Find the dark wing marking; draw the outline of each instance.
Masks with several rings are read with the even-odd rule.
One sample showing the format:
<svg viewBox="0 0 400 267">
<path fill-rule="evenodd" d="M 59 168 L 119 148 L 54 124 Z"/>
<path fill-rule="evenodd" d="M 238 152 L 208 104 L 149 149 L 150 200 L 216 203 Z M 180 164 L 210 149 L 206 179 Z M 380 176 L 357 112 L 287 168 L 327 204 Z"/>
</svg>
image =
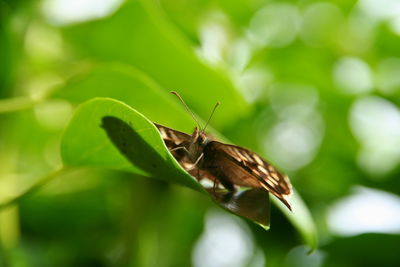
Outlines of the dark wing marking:
<svg viewBox="0 0 400 267">
<path fill-rule="evenodd" d="M 244 186 L 255 187 L 254 184 L 258 184 L 266 189 L 279 199 L 290 209 L 291 209 L 290 205 L 284 197 L 290 195 L 292 191 L 290 182 L 286 176 L 282 174 L 271 165 L 255 153 L 247 149 L 237 146 L 225 144 L 215 141 L 211 141 L 208 145 L 213 153 L 219 155 L 215 159 L 221 166 L 227 166 L 226 171 L 228 171 L 228 177 L 232 183 Z"/>
</svg>

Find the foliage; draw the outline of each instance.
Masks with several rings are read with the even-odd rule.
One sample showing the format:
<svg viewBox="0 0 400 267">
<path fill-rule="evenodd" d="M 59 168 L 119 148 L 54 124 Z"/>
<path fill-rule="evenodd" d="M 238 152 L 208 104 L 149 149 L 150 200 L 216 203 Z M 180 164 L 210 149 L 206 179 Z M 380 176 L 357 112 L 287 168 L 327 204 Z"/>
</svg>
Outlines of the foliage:
<svg viewBox="0 0 400 267">
<path fill-rule="evenodd" d="M 373 11 L 366 0 L 325 2 L 311 1 L 146 1 L 117 1 L 107 12 L 93 11 L 91 18 L 63 9 L 58 14 L 55 0 L 33 0 L 29 1 L 0 1 L 0 266 L 316 266 L 396 266 L 395 246 L 400 242 L 398 234 L 365 232 L 346 236 L 335 230 L 330 219 L 337 204 L 358 185 L 392 193 L 393 198 L 400 194 L 398 175 L 400 158 L 397 151 L 400 137 L 399 87 L 399 32 L 393 13 Z M 194 121 L 175 98 L 168 93 L 173 90 L 178 91 L 202 122 L 207 119 L 214 103 L 222 102 L 211 123 L 210 132 L 221 140 L 247 147 L 259 153 L 289 175 L 295 188 L 293 214 L 272 197 L 273 207 L 265 200 L 268 213 L 264 226 L 268 231 L 250 221 L 230 214 L 217 206 L 198 183 L 181 168 L 167 150 L 151 121 L 188 133 L 194 129 Z M 317 249 L 315 226 L 318 230 L 320 245 Z M 218 203 L 229 210 L 228 204 Z M 208 250 L 201 246 L 208 243 Z"/>
</svg>

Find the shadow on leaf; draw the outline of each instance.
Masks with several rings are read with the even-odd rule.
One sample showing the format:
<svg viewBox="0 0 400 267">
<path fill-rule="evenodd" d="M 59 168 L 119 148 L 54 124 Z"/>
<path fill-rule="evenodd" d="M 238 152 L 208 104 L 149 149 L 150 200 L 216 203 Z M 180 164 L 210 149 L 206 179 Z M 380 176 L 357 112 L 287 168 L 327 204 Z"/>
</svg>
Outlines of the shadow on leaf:
<svg viewBox="0 0 400 267">
<path fill-rule="evenodd" d="M 133 164 L 149 174 L 159 174 L 163 172 L 162 168 L 166 165 L 165 160 L 160 156 L 158 152 L 151 147 L 137 132 L 133 130 L 131 126 L 127 123 L 118 118 L 110 116 L 106 116 L 102 118 L 102 128 L 104 128 L 109 138 L 118 149 L 122 155 L 123 155 Z"/>
</svg>

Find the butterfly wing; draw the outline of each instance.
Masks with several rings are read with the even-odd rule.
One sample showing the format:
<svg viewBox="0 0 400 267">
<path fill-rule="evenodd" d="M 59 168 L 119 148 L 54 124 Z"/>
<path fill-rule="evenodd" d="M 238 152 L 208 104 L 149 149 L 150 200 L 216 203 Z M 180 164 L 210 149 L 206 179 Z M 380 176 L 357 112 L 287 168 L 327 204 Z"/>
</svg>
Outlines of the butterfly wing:
<svg viewBox="0 0 400 267">
<path fill-rule="evenodd" d="M 186 147 L 187 145 L 190 141 L 191 136 L 185 133 L 154 123 L 155 125 L 158 129 L 167 147 L 178 162 L 186 169 L 188 168 L 184 167 L 189 164 L 189 163 L 186 151 L 183 149 L 176 149 L 179 148 Z"/>
<path fill-rule="evenodd" d="M 182 143 L 189 142 L 191 136 L 188 134 L 172 129 L 156 123 L 154 123 L 155 125 L 158 129 L 161 135 L 161 136 L 166 143 L 168 148 L 181 145 Z"/>
<path fill-rule="evenodd" d="M 292 191 L 290 182 L 286 176 L 282 174 L 271 165 L 255 153 L 247 149 L 237 146 L 225 144 L 216 141 L 212 141 L 208 143 L 205 153 L 216 166 L 223 166 L 219 171 L 224 173 L 225 179 L 229 179 L 231 183 L 242 186 L 255 187 L 263 187 L 273 194 L 279 199 L 290 209 L 291 209 L 290 205 L 285 198 L 286 196 L 290 195 Z"/>
<path fill-rule="evenodd" d="M 192 169 L 193 163 L 187 158 L 187 152 L 183 149 L 175 149 L 179 147 L 186 147 L 191 140 L 191 136 L 185 133 L 154 123 L 158 129 L 166 145 L 180 164 L 194 176 L 200 179 L 205 178 L 222 183 L 228 190 L 232 190 L 235 185 L 251 187 L 263 187 L 274 195 L 279 199 L 291 210 L 291 205 L 286 201 L 285 197 L 291 194 L 291 185 L 287 177 L 283 175 L 270 164 L 255 153 L 247 149 L 237 146 L 225 144 L 215 141 L 210 141 L 204 149 L 203 167 Z"/>
</svg>

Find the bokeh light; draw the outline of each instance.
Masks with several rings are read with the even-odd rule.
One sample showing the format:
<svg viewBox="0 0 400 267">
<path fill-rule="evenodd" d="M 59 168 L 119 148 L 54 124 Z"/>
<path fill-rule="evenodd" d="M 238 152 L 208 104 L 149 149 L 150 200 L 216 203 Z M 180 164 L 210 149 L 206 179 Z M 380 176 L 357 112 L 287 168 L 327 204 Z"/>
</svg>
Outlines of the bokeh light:
<svg viewBox="0 0 400 267">
<path fill-rule="evenodd" d="M 350 125 L 354 134 L 361 144 L 358 160 L 360 167 L 371 174 L 382 175 L 391 171 L 400 163 L 400 152 L 398 148 L 400 145 L 400 112 L 394 104 L 382 98 L 370 96 L 366 96 L 357 100 L 352 107 L 350 115 Z"/>
<path fill-rule="evenodd" d="M 254 253 L 253 241 L 250 234 L 249 229 L 232 217 L 218 212 L 211 212 L 206 215 L 205 229 L 194 248 L 193 255 L 193 265 L 197 267 L 213 267 L 234 266 L 238 267 L 247 265 Z"/>
<path fill-rule="evenodd" d="M 362 187 L 356 187 L 351 195 L 337 201 L 330 209 L 328 217 L 328 224 L 329 226 L 335 234 L 348 236 L 366 233 L 391 233 L 400 234 L 400 197 L 390 193 L 379 190 Z"/>
<path fill-rule="evenodd" d="M 337 85 L 343 92 L 351 94 L 365 93 L 371 91 L 373 88 L 373 79 L 372 72 L 370 68 L 366 63 L 359 59 L 347 57 L 339 60 L 336 64 L 333 71 L 334 79 Z"/>
<path fill-rule="evenodd" d="M 308 86 L 296 84 L 277 84 L 271 88 L 271 106 L 280 120 L 272 129 L 269 135 L 265 136 L 264 141 L 264 147 L 266 154 L 274 155 L 274 158 L 278 164 L 289 170 L 296 170 L 310 163 L 316 154 L 320 143 L 323 137 L 324 132 L 322 119 L 317 109 L 318 101 L 318 93 L 315 88 Z"/>
<path fill-rule="evenodd" d="M 49 22 L 58 25 L 64 25 L 100 18 L 108 15 L 119 7 L 124 0 L 45 0 L 42 7 L 43 11 Z"/>
<path fill-rule="evenodd" d="M 261 46 L 279 47 L 288 45 L 295 39 L 301 23 L 299 11 L 296 6 L 286 3 L 274 3 L 276 4 L 271 4 L 260 10 L 255 14 L 250 23 L 250 27 L 248 30 L 249 37 L 256 45 Z"/>
</svg>

